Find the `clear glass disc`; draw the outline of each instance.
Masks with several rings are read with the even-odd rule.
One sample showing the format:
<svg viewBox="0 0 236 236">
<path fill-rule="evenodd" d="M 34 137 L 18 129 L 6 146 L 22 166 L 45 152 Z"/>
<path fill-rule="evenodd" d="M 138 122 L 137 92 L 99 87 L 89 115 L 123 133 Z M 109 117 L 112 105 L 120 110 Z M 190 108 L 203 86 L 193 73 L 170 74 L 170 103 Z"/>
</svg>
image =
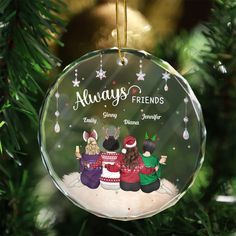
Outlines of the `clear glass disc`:
<svg viewBox="0 0 236 236">
<path fill-rule="evenodd" d="M 121 220 L 132 220 L 151 216 L 175 204 L 184 194 L 193 182 L 203 162 L 206 134 L 201 108 L 199 103 L 186 80 L 167 63 L 143 51 L 128 49 L 123 49 L 126 60 L 124 64 L 120 63 L 116 47 L 87 54 L 65 68 L 61 75 L 48 92 L 41 110 L 40 121 L 39 140 L 43 161 L 55 184 L 65 196 L 78 206 L 98 216 Z"/>
</svg>

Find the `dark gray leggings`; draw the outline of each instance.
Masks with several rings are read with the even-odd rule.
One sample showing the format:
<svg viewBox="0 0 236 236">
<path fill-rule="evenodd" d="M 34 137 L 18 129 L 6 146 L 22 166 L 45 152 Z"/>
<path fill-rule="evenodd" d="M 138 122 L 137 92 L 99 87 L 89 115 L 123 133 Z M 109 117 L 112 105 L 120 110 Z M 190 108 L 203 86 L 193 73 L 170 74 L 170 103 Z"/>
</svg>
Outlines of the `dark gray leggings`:
<svg viewBox="0 0 236 236">
<path fill-rule="evenodd" d="M 154 191 L 158 189 L 159 189 L 160 185 L 160 179 L 157 179 L 156 181 L 150 184 L 145 185 L 141 185 L 141 190 L 146 193 L 149 193 Z"/>
<path fill-rule="evenodd" d="M 138 191 L 140 188 L 140 184 L 139 182 L 135 183 L 120 182 L 120 188 L 125 191 Z"/>
</svg>

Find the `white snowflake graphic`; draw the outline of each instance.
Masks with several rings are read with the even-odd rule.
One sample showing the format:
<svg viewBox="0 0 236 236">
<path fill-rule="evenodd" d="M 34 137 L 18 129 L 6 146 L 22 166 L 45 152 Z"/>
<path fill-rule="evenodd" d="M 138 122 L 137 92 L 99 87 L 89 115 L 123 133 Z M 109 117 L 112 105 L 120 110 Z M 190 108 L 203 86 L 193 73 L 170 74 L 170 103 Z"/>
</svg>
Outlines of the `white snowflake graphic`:
<svg viewBox="0 0 236 236">
<path fill-rule="evenodd" d="M 144 77 L 146 76 L 145 72 L 144 74 L 142 70 L 143 64 L 142 65 L 143 61 L 141 58 L 139 62 L 140 63 L 139 66 L 140 69 L 138 73 L 136 73 L 137 78 L 138 76 L 137 80 L 140 81 L 144 81 L 145 80 Z"/>
<path fill-rule="evenodd" d="M 162 74 L 162 79 L 166 81 L 167 83 L 167 80 L 171 79 L 170 78 L 170 74 L 167 72 L 163 73 Z"/>
<path fill-rule="evenodd" d="M 97 75 L 96 74 L 96 78 L 99 78 L 101 80 L 104 78 L 106 78 L 106 74 L 105 76 L 106 72 L 107 71 L 104 71 L 101 67 L 100 70 L 96 71 Z"/>
<path fill-rule="evenodd" d="M 140 81 L 144 81 L 144 77 L 147 75 L 140 70 L 139 73 L 136 73 L 137 77 L 138 76 L 137 80 Z"/>
<path fill-rule="evenodd" d="M 167 84 L 167 82 L 170 78 L 170 75 L 166 70 L 165 73 L 162 73 L 162 79 L 165 80 L 165 84 L 164 89 L 166 92 L 170 89 L 169 88 Z"/>
<path fill-rule="evenodd" d="M 76 79 L 72 81 L 73 85 L 73 87 L 79 87 L 80 83 L 80 82 L 76 77 Z"/>
</svg>

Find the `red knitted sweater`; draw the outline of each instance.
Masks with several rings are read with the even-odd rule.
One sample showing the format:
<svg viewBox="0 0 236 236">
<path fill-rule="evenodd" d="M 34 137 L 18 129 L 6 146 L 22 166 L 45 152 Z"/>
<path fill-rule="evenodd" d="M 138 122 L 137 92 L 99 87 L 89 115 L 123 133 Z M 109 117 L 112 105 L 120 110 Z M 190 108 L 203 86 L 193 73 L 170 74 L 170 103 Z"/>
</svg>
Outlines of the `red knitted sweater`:
<svg viewBox="0 0 236 236">
<path fill-rule="evenodd" d="M 145 167 L 141 157 L 139 155 L 138 160 L 138 165 L 133 169 L 131 169 L 125 166 L 123 158 L 125 157 L 123 155 L 119 155 L 117 159 L 113 165 L 109 164 L 106 164 L 105 167 L 106 168 L 111 172 L 115 172 L 120 171 L 120 180 L 121 182 L 134 183 L 140 182 L 140 180 L 139 173 L 148 174 L 150 174 L 154 172 L 155 170 L 156 169 L 151 167 L 149 168 Z"/>
</svg>

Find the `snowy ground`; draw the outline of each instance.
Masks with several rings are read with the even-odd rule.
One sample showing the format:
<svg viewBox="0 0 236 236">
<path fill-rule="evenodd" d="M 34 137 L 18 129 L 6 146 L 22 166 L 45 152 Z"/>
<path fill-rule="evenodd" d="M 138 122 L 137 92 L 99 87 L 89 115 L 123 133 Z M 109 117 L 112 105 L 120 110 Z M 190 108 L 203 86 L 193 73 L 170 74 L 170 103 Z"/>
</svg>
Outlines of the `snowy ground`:
<svg viewBox="0 0 236 236">
<path fill-rule="evenodd" d="M 91 189 L 83 185 L 80 181 L 80 174 L 76 172 L 63 176 L 64 189 L 72 200 L 77 203 L 85 209 L 99 216 L 109 218 L 124 220 L 137 219 L 151 216 L 163 210 L 176 203 L 180 197 L 178 190 L 172 183 L 165 179 L 161 179 L 161 186 L 158 190 L 151 193 L 145 193 L 140 190 L 137 192 L 131 192 L 120 190 L 122 189 L 116 191 L 112 190 L 106 190 L 99 186 L 97 189 Z"/>
</svg>

